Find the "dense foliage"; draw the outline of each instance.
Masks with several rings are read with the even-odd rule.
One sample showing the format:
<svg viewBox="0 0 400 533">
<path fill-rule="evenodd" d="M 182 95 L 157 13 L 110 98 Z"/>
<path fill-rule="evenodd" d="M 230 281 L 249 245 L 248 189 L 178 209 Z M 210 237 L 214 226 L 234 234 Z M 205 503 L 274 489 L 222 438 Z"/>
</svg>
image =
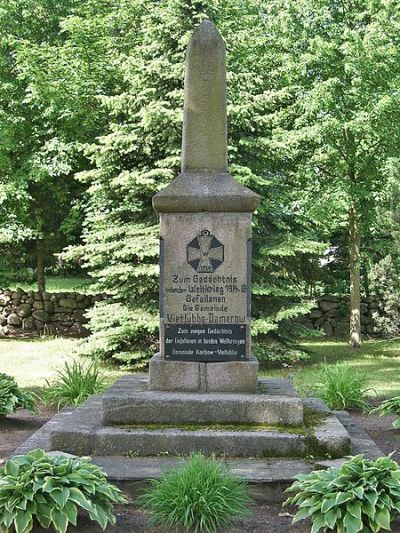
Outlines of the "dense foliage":
<svg viewBox="0 0 400 533">
<path fill-rule="evenodd" d="M 294 524 L 303 519 L 310 517 L 312 521 L 312 533 L 317 533 L 325 528 L 340 533 L 377 532 L 383 529 L 391 531 L 390 523 L 400 514 L 400 470 L 398 464 L 389 457 L 381 457 L 374 461 L 366 459 L 361 455 L 357 455 L 346 462 L 339 468 L 330 468 L 326 470 L 314 471 L 309 474 L 296 476 L 296 480 L 287 491 L 296 493 L 284 503 L 300 507 L 293 520 Z"/>
<path fill-rule="evenodd" d="M 229 527 L 234 518 L 248 514 L 251 502 L 246 485 L 227 471 L 223 464 L 213 458 L 208 459 L 199 454 L 193 454 L 181 467 L 166 474 L 159 480 L 152 480 L 150 489 L 140 498 L 141 506 L 150 513 L 151 523 L 172 529 L 179 528 L 196 533 L 213 533 L 222 528 Z"/>
<path fill-rule="evenodd" d="M 105 474 L 96 466 L 86 459 L 67 458 L 62 456 L 51 457 L 39 448 L 24 455 L 18 455 L 8 459 L 0 469 L 0 527 L 6 533 L 29 533 L 34 527 L 39 525 L 44 528 L 53 527 L 57 533 L 66 533 L 69 524 L 77 525 L 78 510 L 83 509 L 87 511 L 91 520 L 95 521 L 104 529 L 110 524 L 114 525 L 113 504 L 126 502 L 121 490 L 108 483 Z"/>
<path fill-rule="evenodd" d="M 254 218 L 253 297 L 254 352 L 264 361 L 295 360 L 305 356 L 291 345 L 293 337 L 302 331 L 291 320 L 310 308 L 303 296 L 328 289 L 352 292 L 352 344 L 360 344 L 359 282 L 368 290 L 367 270 L 389 253 L 399 255 L 391 242 L 387 216 L 400 168 L 397 148 L 400 140 L 399 99 L 399 0 L 353 2 L 328 0 L 172 0 L 86 1 L 12 0 L 0 6 L 0 130 L 0 240 L 4 252 L 0 260 L 0 272 L 31 266 L 30 253 L 38 257 L 37 268 L 42 271 L 54 252 L 71 243 L 62 260 L 77 268 L 82 265 L 97 280 L 97 290 L 110 294 L 110 301 L 98 303 L 89 316 L 93 335 L 82 348 L 83 352 L 139 367 L 157 350 L 158 268 L 158 220 L 151 206 L 151 197 L 179 174 L 185 49 L 194 27 L 206 16 L 215 21 L 227 44 L 228 72 L 229 154 L 230 170 L 235 178 L 261 195 L 263 200 Z M 322 268 L 319 259 L 328 248 L 332 261 Z"/>
<path fill-rule="evenodd" d="M 23 391 L 19 388 L 14 378 L 3 373 L 0 373 L 0 416 L 13 414 L 19 409 L 26 409 L 32 412 L 35 412 L 35 400 L 31 394 Z"/>
</svg>

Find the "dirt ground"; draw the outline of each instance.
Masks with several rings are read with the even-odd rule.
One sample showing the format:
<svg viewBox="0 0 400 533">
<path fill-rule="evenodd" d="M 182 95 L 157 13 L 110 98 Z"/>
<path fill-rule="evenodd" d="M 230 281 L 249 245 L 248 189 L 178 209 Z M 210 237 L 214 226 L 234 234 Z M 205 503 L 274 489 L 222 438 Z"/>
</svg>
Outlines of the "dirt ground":
<svg viewBox="0 0 400 533">
<path fill-rule="evenodd" d="M 280 504 L 256 504 L 248 517 L 236 521 L 234 526 L 229 529 L 229 533 L 310 533 L 310 522 L 304 522 L 295 525 L 291 525 L 293 509 L 282 508 Z M 23 411 L 12 417 L 0 418 L 0 463 L 8 456 L 12 454 L 13 450 L 52 416 L 54 411 L 42 407 L 38 417 Z M 351 413 L 375 441 L 384 453 L 388 454 L 394 451 L 393 457 L 400 463 L 400 430 L 394 430 L 391 424 L 394 418 L 371 415 L 367 416 L 357 412 Z M 150 527 L 146 515 L 132 504 L 127 506 L 117 506 L 115 512 L 117 519 L 117 526 L 107 528 L 108 533 L 170 533 L 170 530 Z M 79 527 L 68 529 L 69 533 L 101 533 L 101 528 L 91 523 L 84 515 L 80 520 Z M 392 532 L 400 533 L 400 519 L 392 527 Z M 34 530 L 34 533 L 45 532 L 39 528 Z"/>
</svg>

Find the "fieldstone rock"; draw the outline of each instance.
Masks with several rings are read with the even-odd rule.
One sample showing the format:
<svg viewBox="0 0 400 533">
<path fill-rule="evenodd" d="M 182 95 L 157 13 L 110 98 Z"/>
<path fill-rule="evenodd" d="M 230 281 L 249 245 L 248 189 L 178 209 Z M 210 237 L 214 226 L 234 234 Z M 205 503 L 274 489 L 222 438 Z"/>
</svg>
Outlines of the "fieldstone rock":
<svg viewBox="0 0 400 533">
<path fill-rule="evenodd" d="M 33 308 L 36 310 L 43 310 L 44 308 L 44 303 L 41 301 L 35 301 L 33 304 Z"/>
<path fill-rule="evenodd" d="M 33 317 L 29 317 L 24 319 L 23 318 L 22 327 L 25 330 L 34 330 L 36 329 L 35 320 Z"/>
<path fill-rule="evenodd" d="M 372 309 L 379 309 L 380 305 L 381 304 L 377 301 L 373 301 L 369 303 L 369 308 Z"/>
<path fill-rule="evenodd" d="M 336 317 L 338 314 L 338 309 L 336 308 L 334 309 L 332 309 L 324 314 L 325 317 L 332 318 Z"/>
<path fill-rule="evenodd" d="M 42 299 L 45 301 L 49 301 L 51 297 L 51 293 L 50 293 L 46 291 L 45 290 L 42 294 Z"/>
<path fill-rule="evenodd" d="M 324 322 L 321 327 L 320 330 L 324 332 L 327 337 L 329 337 L 333 335 L 333 329 L 330 323 L 328 322 Z"/>
<path fill-rule="evenodd" d="M 10 326 L 21 326 L 22 322 L 21 323 L 21 319 L 16 313 L 12 313 L 8 316 L 7 320 L 7 324 Z"/>
<path fill-rule="evenodd" d="M 7 316 L 11 314 L 12 310 L 12 308 L 10 306 L 6 306 L 3 310 L 3 315 L 7 317 Z"/>
<path fill-rule="evenodd" d="M 59 300 L 59 306 L 62 307 L 69 309 L 75 309 L 76 307 L 76 301 L 72 299 L 68 298 L 63 298 Z"/>
<path fill-rule="evenodd" d="M 49 313 L 51 314 L 54 313 L 55 307 L 55 306 L 54 302 L 50 301 L 45 301 L 44 304 L 44 310 Z"/>
<path fill-rule="evenodd" d="M 31 305 L 27 303 L 22 303 L 17 309 L 17 314 L 22 318 L 29 317 L 32 311 Z"/>
<path fill-rule="evenodd" d="M 58 335 L 57 334 L 57 328 L 55 324 L 54 323 L 50 323 L 45 326 L 46 334 L 52 336 Z"/>
<path fill-rule="evenodd" d="M 71 312 L 71 309 L 65 307 L 61 307 L 55 306 L 54 311 L 56 313 L 67 313 L 67 314 Z"/>
<path fill-rule="evenodd" d="M 41 310 L 37 310 L 32 313 L 32 316 L 38 321 L 45 322 L 49 319 L 48 314 L 46 311 Z"/>
<path fill-rule="evenodd" d="M 34 299 L 32 297 L 28 297 L 26 300 L 26 304 L 27 303 L 31 305 L 34 303 Z"/>
<path fill-rule="evenodd" d="M 3 316 L 0 316 L 0 326 L 5 326 L 7 323 L 7 318 Z"/>
<path fill-rule="evenodd" d="M 362 303 L 360 305 L 360 310 L 361 314 L 367 314 L 368 310 L 368 305 L 363 303 Z"/>
<path fill-rule="evenodd" d="M 322 316 L 322 312 L 318 309 L 312 309 L 309 314 L 308 317 L 311 319 L 320 318 Z"/>
<path fill-rule="evenodd" d="M 362 314 L 360 317 L 361 323 L 361 324 L 365 325 L 371 323 L 371 318 L 368 317 Z"/>
<path fill-rule="evenodd" d="M 350 330 L 349 324 L 347 321 L 346 323 L 342 322 L 338 322 L 336 326 L 334 331 L 336 336 L 344 336 L 348 335 Z"/>
<path fill-rule="evenodd" d="M 37 301 L 41 301 L 42 299 L 42 294 L 39 292 L 35 292 L 33 298 L 34 296 L 34 300 Z"/>
<path fill-rule="evenodd" d="M 335 308 L 339 307 L 339 303 L 337 301 L 325 300 L 320 300 L 319 302 L 319 306 L 322 311 L 325 312 L 331 311 L 333 309 L 337 309 Z"/>
<path fill-rule="evenodd" d="M 324 323 L 324 318 L 322 317 L 318 319 L 315 323 L 315 327 L 318 328 Z"/>
<path fill-rule="evenodd" d="M 39 320 L 35 320 L 35 323 L 36 329 L 41 330 L 44 328 L 44 324 L 43 322 Z"/>
</svg>

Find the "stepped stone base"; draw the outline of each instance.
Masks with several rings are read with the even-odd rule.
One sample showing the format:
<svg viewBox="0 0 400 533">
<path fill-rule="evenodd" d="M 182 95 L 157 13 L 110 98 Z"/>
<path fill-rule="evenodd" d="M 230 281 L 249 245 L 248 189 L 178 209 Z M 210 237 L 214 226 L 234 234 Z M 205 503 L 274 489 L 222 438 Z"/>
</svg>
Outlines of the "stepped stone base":
<svg viewBox="0 0 400 533">
<path fill-rule="evenodd" d="M 160 354 L 156 354 L 149 362 L 149 390 L 169 391 L 198 392 L 204 393 L 211 392 L 256 393 L 259 365 L 255 356 L 245 361 L 235 361 L 208 363 L 189 361 L 172 361 L 163 359 Z"/>
<path fill-rule="evenodd" d="M 104 425 L 148 423 L 169 424 L 207 423 L 224 424 L 230 423 L 237 424 L 259 424 L 293 426 L 300 426 L 303 422 L 303 403 L 289 383 L 284 387 L 270 386 L 261 381 L 257 394 L 219 393 L 187 393 L 156 391 L 148 390 L 146 379 L 131 375 L 121 379 L 104 394 L 102 402 L 102 420 Z M 289 389 L 291 396 L 285 395 Z"/>
<path fill-rule="evenodd" d="M 183 418 L 187 415 L 193 418 L 196 411 L 206 420 L 214 419 L 212 413 L 214 406 L 221 417 L 225 411 L 227 420 L 232 424 L 232 419 L 239 419 L 224 403 L 225 394 L 212 395 L 213 402 L 198 400 L 210 395 L 188 394 L 175 394 L 172 402 L 170 394 L 164 392 L 167 417 L 162 415 L 163 400 L 158 393 L 152 401 L 148 400 L 155 392 L 144 390 L 146 378 L 142 376 L 128 376 L 123 378 L 107 393 L 91 398 L 81 407 L 63 418 L 63 423 L 56 425 L 50 434 L 50 447 L 54 450 L 60 450 L 77 455 L 118 456 L 130 455 L 149 456 L 164 454 L 175 455 L 188 455 L 194 451 L 201 451 L 206 454 L 214 453 L 234 457 L 305 457 L 309 455 L 340 457 L 350 452 L 350 439 L 348 433 L 335 416 L 328 412 L 316 417 L 315 427 L 301 426 L 290 429 L 278 425 L 266 428 L 242 422 L 237 428 L 220 422 L 213 426 L 213 422 L 199 422 L 193 427 L 188 427 Z M 262 380 L 257 394 L 253 395 L 253 405 L 246 395 L 232 395 L 241 416 L 248 410 L 252 418 L 273 416 L 262 412 L 279 405 L 288 406 L 287 412 L 294 414 L 292 421 L 302 413 L 299 403 L 300 399 L 295 396 L 282 398 L 278 394 L 287 391 L 295 394 L 290 384 L 285 380 Z M 129 403 L 113 409 L 109 401 L 118 389 L 120 393 L 131 388 Z M 103 423 L 111 418 L 115 421 L 119 417 L 124 420 L 124 424 Z M 126 423 L 126 418 L 138 421 L 130 427 Z M 147 400 L 140 403 L 137 399 L 142 394 Z M 167 421 L 175 410 L 175 421 Z M 153 422 L 142 420 L 153 416 Z M 263 398 L 265 391 L 273 393 Z M 129 415 L 129 410 L 138 412 Z M 161 419 L 154 422 L 159 414 Z M 184 413 L 178 414 L 180 407 Z"/>
</svg>

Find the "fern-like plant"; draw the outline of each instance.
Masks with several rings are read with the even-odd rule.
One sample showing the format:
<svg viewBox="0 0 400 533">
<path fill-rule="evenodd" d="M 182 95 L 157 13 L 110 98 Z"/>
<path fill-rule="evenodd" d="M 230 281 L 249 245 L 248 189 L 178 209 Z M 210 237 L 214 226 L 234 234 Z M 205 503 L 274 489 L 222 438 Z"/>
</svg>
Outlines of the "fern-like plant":
<svg viewBox="0 0 400 533">
<path fill-rule="evenodd" d="M 33 396 L 29 393 L 22 391 L 18 386 L 14 378 L 3 373 L 0 373 L 0 416 L 10 415 L 21 409 L 26 409 L 34 413 L 36 412 L 36 404 Z"/>
<path fill-rule="evenodd" d="M 334 467 L 327 470 L 314 471 L 309 474 L 296 476 L 296 480 L 286 492 L 295 492 L 283 505 L 296 505 L 299 509 L 293 518 L 293 523 L 309 517 L 312 522 L 311 533 L 317 533 L 321 531 L 335 531 L 339 533 L 376 533 L 383 529 L 391 531 L 391 523 L 400 512 L 400 470 L 398 464 L 389 457 L 382 457 L 375 460 L 365 459 L 361 454 L 347 461 L 339 468 Z"/>
<path fill-rule="evenodd" d="M 369 412 L 372 413 L 377 413 L 381 415 L 397 415 L 397 418 L 393 422 L 393 427 L 400 430 L 400 396 L 397 396 L 390 399 L 384 401 L 376 408 Z"/>
<path fill-rule="evenodd" d="M 232 522 L 234 518 L 248 513 L 251 502 L 247 487 L 244 483 L 227 471 L 224 465 L 212 458 L 208 459 L 200 454 L 193 454 L 188 461 L 179 468 L 166 474 L 159 480 L 152 480 L 150 490 L 138 500 L 145 509 L 150 512 L 152 525 L 162 525 L 170 530 L 179 528 L 196 533 L 213 533 L 222 527 L 228 527 Z"/>
<path fill-rule="evenodd" d="M 36 524 L 46 528 L 53 527 L 57 533 L 66 533 L 69 524 L 77 525 L 78 508 L 87 511 L 91 520 L 96 521 L 104 530 L 110 522 L 113 526 L 116 520 L 113 514 L 113 503 L 125 503 L 125 498 L 120 490 L 107 482 L 106 476 L 101 469 L 91 463 L 88 459 L 68 458 L 61 456 L 51 457 L 39 448 L 24 455 L 15 456 L 7 461 L 0 469 L 0 532 L 5 533 L 29 533 Z"/>
</svg>

